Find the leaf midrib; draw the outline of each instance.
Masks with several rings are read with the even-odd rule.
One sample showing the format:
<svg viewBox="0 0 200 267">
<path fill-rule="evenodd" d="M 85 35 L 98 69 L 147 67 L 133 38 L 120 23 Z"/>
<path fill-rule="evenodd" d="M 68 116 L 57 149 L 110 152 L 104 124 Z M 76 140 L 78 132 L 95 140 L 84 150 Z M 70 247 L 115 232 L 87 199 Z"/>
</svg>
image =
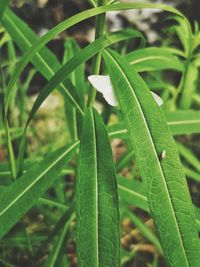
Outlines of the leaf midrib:
<svg viewBox="0 0 200 267">
<path fill-rule="evenodd" d="M 200 123 L 200 120 L 199 120 L 193 119 L 195 120 L 189 120 L 175 121 L 168 121 L 168 125 L 176 125 L 187 124 Z"/>
<path fill-rule="evenodd" d="M 96 143 L 97 145 L 95 123 L 94 115 L 92 111 L 92 109 L 90 109 L 92 122 L 92 129 L 94 145 L 94 149 L 93 151 L 94 155 L 94 159 L 95 175 L 94 179 L 95 179 L 95 213 L 95 223 L 96 245 L 96 256 L 95 254 L 96 262 L 96 267 L 100 266 L 99 265 L 99 255 L 98 251 L 99 247 L 98 245 L 99 237 L 98 228 L 99 224 L 98 219 L 98 172 L 97 167 L 98 169 L 97 162 L 97 154 Z"/>
<path fill-rule="evenodd" d="M 173 208 L 173 204 L 170 197 L 170 193 L 169 192 L 167 183 L 166 183 L 164 174 L 156 151 L 152 137 L 150 132 L 149 127 L 146 120 L 141 106 L 134 91 L 132 89 L 131 83 L 124 73 L 120 65 L 116 61 L 110 53 L 108 53 L 104 48 L 104 50 L 108 55 L 108 56 L 112 58 L 116 65 L 119 69 L 126 81 L 127 81 L 128 85 L 132 92 L 142 116 L 144 123 L 145 126 L 147 130 L 148 135 L 151 142 L 152 148 L 155 154 L 158 167 L 160 171 L 161 175 L 163 179 L 163 183 L 165 187 L 165 189 L 167 193 L 169 203 L 171 207 L 173 217 L 174 217 L 175 224 L 178 232 L 180 243 L 183 249 L 184 254 L 188 267 L 189 267 L 189 262 L 186 253 L 180 230 L 177 223 L 177 218 Z"/>
<path fill-rule="evenodd" d="M 146 56 L 146 57 L 133 60 L 130 60 L 130 64 L 132 65 L 142 62 L 154 59 L 163 59 L 167 61 L 171 62 L 171 59 L 167 58 L 168 57 L 156 56 Z"/>
</svg>

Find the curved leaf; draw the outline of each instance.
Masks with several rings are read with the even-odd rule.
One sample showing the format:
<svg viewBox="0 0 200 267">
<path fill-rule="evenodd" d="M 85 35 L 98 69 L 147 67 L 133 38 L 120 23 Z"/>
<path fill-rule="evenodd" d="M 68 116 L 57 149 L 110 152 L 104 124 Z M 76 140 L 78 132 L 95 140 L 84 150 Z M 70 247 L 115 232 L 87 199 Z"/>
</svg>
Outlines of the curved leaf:
<svg viewBox="0 0 200 267">
<path fill-rule="evenodd" d="M 163 47 L 150 47 L 148 48 L 140 49 L 130 53 L 125 56 L 125 59 L 132 65 L 133 65 L 135 71 L 139 72 L 148 71 L 153 71 L 169 69 L 173 69 L 182 72 L 183 70 L 183 64 L 173 53 L 172 55 L 171 49 L 170 49 Z"/>
<path fill-rule="evenodd" d="M 194 211 L 189 194 L 189 192 L 180 161 L 175 143 L 169 131 L 165 118 L 160 109 L 155 103 L 145 83 L 142 79 L 130 66 L 122 57 L 112 50 L 106 50 L 103 54 L 109 72 L 128 128 L 131 140 L 135 148 L 141 175 L 146 188 L 148 201 L 151 214 L 154 220 L 160 239 L 163 250 L 170 266 L 183 267 L 198 267 L 200 260 L 200 247 L 195 219 Z"/>
<path fill-rule="evenodd" d="M 168 124 L 173 135 L 178 135 L 189 134 L 200 133 L 200 111 L 190 110 L 184 111 L 178 110 L 180 111 L 169 112 L 165 112 L 165 116 L 167 120 Z"/>
<path fill-rule="evenodd" d="M 103 267 L 108 266 L 116 267 L 119 266 L 120 260 L 119 253 L 120 249 L 119 218 L 117 192 L 117 188 L 114 167 L 111 150 L 107 134 L 106 129 L 101 118 L 96 111 L 89 108 L 86 113 L 83 125 L 83 133 L 80 145 L 80 151 L 78 165 L 78 169 L 76 185 L 76 205 L 77 227 L 77 251 L 79 266 L 86 267 L 90 266 L 95 267 L 99 266 Z"/>
</svg>

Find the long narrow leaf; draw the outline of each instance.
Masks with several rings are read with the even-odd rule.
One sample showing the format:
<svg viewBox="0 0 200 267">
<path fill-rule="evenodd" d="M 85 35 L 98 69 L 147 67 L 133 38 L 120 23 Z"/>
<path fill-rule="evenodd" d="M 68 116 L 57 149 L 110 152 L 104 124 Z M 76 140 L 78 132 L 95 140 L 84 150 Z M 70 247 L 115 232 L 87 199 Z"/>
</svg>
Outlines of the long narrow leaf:
<svg viewBox="0 0 200 267">
<path fill-rule="evenodd" d="M 133 65 L 135 71 L 139 72 L 146 71 L 151 71 L 160 70 L 173 69 L 179 71 L 183 71 L 183 63 L 173 54 L 172 53 L 170 49 L 163 47 L 149 47 L 151 48 L 146 48 L 137 50 L 126 55 L 125 58 L 131 65 Z"/>
<path fill-rule="evenodd" d="M 88 109 L 86 113 L 83 125 L 83 134 L 80 145 L 80 150 L 76 190 L 76 205 L 77 227 L 77 251 L 79 266 L 85 267 L 110 266 L 115 267 L 119 266 L 120 259 L 119 256 L 120 245 L 119 224 L 119 218 L 117 192 L 114 167 L 111 150 L 107 134 L 101 118 L 94 110 Z"/>
<path fill-rule="evenodd" d="M 11 0 L 1 0 L 0 3 L 0 21 L 1 19 L 3 14 L 6 8 L 10 1 Z"/>
<path fill-rule="evenodd" d="M 171 266 L 184 267 L 190 266 L 195 267 L 199 266 L 200 258 L 200 246 L 195 221 L 194 210 L 191 201 L 185 177 L 182 168 L 175 143 L 171 136 L 164 116 L 152 97 L 150 92 L 142 78 L 136 73 L 124 59 L 115 52 L 111 50 L 106 50 L 103 54 L 107 66 L 120 104 L 121 109 L 126 121 L 131 140 L 135 148 L 141 175 L 147 191 L 147 195 L 150 211 L 156 226 L 160 239 L 163 250 L 168 261 Z"/>
<path fill-rule="evenodd" d="M 200 112 L 198 111 L 188 110 L 186 111 L 182 111 L 166 112 L 165 114 L 168 124 L 173 135 L 178 135 L 189 134 L 200 133 Z"/>
</svg>

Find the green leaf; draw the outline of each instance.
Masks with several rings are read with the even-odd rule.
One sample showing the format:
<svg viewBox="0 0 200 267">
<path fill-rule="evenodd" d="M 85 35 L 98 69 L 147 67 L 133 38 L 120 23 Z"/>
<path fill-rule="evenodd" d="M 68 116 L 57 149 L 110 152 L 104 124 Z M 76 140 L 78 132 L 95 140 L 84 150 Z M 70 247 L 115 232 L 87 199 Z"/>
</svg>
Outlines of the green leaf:
<svg viewBox="0 0 200 267">
<path fill-rule="evenodd" d="M 176 56 L 172 54 L 171 49 L 163 47 L 149 47 L 151 48 L 146 48 L 137 50 L 130 53 L 125 56 L 125 59 L 132 65 L 133 65 L 135 71 L 139 72 L 148 71 L 153 71 L 169 69 L 172 69 L 183 72 L 183 63 Z"/>
<path fill-rule="evenodd" d="M 141 182 L 137 182 L 139 181 L 125 179 L 125 178 L 118 175 L 117 177 L 118 187 L 119 194 L 120 200 L 128 204 L 130 204 L 130 203 L 136 207 L 141 208 L 141 209 L 149 212 L 149 209 L 147 199 L 145 194 L 145 190 Z"/>
<path fill-rule="evenodd" d="M 186 182 L 175 143 L 169 131 L 165 118 L 160 109 L 153 99 L 149 90 L 142 78 L 138 75 L 122 57 L 112 50 L 106 50 L 103 54 L 117 97 L 129 131 L 131 141 L 135 148 L 140 171 L 146 190 L 150 211 L 158 232 L 163 250 L 170 266 L 185 267 L 191 266 L 195 267 L 199 266 L 200 258 L 200 247 L 195 219 L 194 211 Z M 164 150 L 166 155 L 163 155 Z"/>
<path fill-rule="evenodd" d="M 71 73 L 68 78 L 69 78 L 74 86 L 79 99 L 79 103 L 81 104 L 81 108 L 85 106 L 84 99 L 84 94 L 86 85 L 85 80 L 85 73 L 84 64 L 80 64 L 75 70 L 75 71 Z M 78 44 L 75 39 L 70 38 L 70 39 L 67 40 L 64 45 L 65 48 L 63 60 L 63 64 L 64 64 L 72 58 L 74 58 L 72 57 L 81 51 L 81 50 Z"/>
<path fill-rule="evenodd" d="M 200 174 L 195 171 L 194 171 L 187 167 L 183 166 L 183 168 L 184 172 L 188 179 L 191 179 L 199 183 L 200 181 Z"/>
<path fill-rule="evenodd" d="M 1 19 L 3 14 L 10 1 L 11 0 L 1 0 L 0 3 L 0 21 Z"/>
<path fill-rule="evenodd" d="M 66 118 L 72 142 L 73 141 L 77 140 L 78 137 L 80 132 L 82 119 L 80 115 L 77 111 L 75 107 L 68 101 L 67 100 L 65 104 Z M 84 64 L 81 64 L 81 65 L 77 67 L 75 71 L 71 73 L 68 77 L 74 86 L 74 88 L 79 100 L 79 103 L 84 110 L 85 106 L 84 95 L 86 84 L 84 80 L 85 79 L 84 68 Z M 81 50 L 77 43 L 74 39 L 69 39 L 64 44 L 65 48 L 64 52 L 63 63 L 64 64 L 68 61 Z"/>
<path fill-rule="evenodd" d="M 148 203 L 146 195 L 147 192 L 146 191 L 143 183 L 135 180 L 133 179 L 131 180 L 127 179 L 124 177 L 117 175 L 118 188 L 119 192 L 120 201 L 125 203 L 129 205 L 132 204 L 132 205 L 141 209 L 145 211 L 149 212 Z M 193 205 L 196 217 L 196 223 L 198 227 L 200 224 L 200 209 Z"/>
<path fill-rule="evenodd" d="M 183 16 L 179 11 L 172 7 L 163 4 L 141 3 L 127 3 L 123 4 L 119 4 L 107 5 L 87 10 L 71 17 L 62 22 L 50 30 L 29 48 L 27 52 L 23 56 L 15 70 L 13 74 L 7 89 L 9 95 L 8 95 L 6 103 L 6 108 L 8 108 L 9 101 L 12 94 L 13 88 L 16 82 L 19 78 L 23 71 L 26 66 L 32 58 L 38 52 L 51 40 L 63 31 L 84 20 L 97 15 L 102 14 L 108 11 L 116 11 L 133 9 L 152 8 L 156 8 L 164 10 L 180 16 Z M 4 15 L 3 18 L 4 20 Z"/>
<path fill-rule="evenodd" d="M 200 172 L 200 162 L 198 158 L 197 160 L 197 157 L 193 154 L 191 150 L 187 148 L 182 144 L 181 143 L 177 143 L 177 146 L 181 156 L 186 159 L 187 162 L 192 166 L 199 172 Z"/>
<path fill-rule="evenodd" d="M 97 7 L 97 1 L 93 0 L 88 0 L 88 1 L 93 7 Z"/>
<path fill-rule="evenodd" d="M 119 172 L 131 162 L 133 158 L 135 153 L 133 152 L 135 151 L 131 150 L 127 152 L 122 156 L 120 157 L 118 161 L 117 161 L 115 165 L 116 166 L 116 170 L 117 174 Z"/>
<path fill-rule="evenodd" d="M 190 23 L 187 19 L 180 16 L 172 16 L 171 18 L 175 20 L 178 24 L 178 25 L 172 27 L 172 29 L 174 29 L 178 36 L 180 40 L 184 50 L 186 57 L 190 56 L 192 52 L 193 46 L 193 35 Z"/>
<path fill-rule="evenodd" d="M 38 198 L 42 196 L 45 191 L 50 187 L 55 180 L 61 173 L 61 171 L 70 159 L 76 150 L 79 142 L 60 149 L 48 156 L 41 162 L 36 164 L 15 182 L 8 187 L 8 188 L 4 190 L 0 197 L 0 238 L 2 238 L 18 221 L 36 202 Z"/>
<path fill-rule="evenodd" d="M 83 133 L 80 145 L 80 151 L 78 165 L 76 187 L 76 205 L 77 227 L 77 253 L 79 266 L 90 266 L 94 267 L 101 266 L 103 267 L 108 266 L 117 267 L 120 263 L 120 258 L 119 253 L 120 249 L 119 218 L 117 192 L 117 188 L 114 167 L 111 150 L 106 130 L 102 120 L 95 110 L 90 109 L 89 108 L 86 113 L 83 125 Z"/>
<path fill-rule="evenodd" d="M 187 109 L 187 110 L 191 107 L 192 103 L 192 99 L 195 92 L 197 88 L 197 84 L 199 76 L 199 72 L 197 67 L 191 62 L 190 62 L 187 67 L 184 75 L 184 79 L 183 88 L 181 93 L 180 106 L 181 109 Z"/>
<path fill-rule="evenodd" d="M 169 127 L 171 132 L 174 136 L 179 135 L 191 134 L 200 133 L 200 112 L 191 110 L 187 111 L 182 111 L 178 110 L 180 111 L 169 112 L 165 112 L 165 116 L 167 120 L 167 123 Z M 108 129 L 109 136 L 112 138 L 120 138 L 125 139 L 123 138 L 128 138 L 128 134 L 126 126 L 124 121 L 109 126 Z"/>
<path fill-rule="evenodd" d="M 189 134 L 200 133 L 200 111 L 197 111 L 189 110 L 187 111 L 182 111 L 166 112 L 165 114 L 168 124 L 173 135 L 178 135 Z"/>
</svg>

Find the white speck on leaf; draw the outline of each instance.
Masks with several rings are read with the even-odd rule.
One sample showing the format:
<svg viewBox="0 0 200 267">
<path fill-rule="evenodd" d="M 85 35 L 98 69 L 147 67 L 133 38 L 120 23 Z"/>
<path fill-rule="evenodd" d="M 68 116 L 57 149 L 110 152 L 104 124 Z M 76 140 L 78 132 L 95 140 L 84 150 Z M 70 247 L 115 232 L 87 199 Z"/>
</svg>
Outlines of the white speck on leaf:
<svg viewBox="0 0 200 267">
<path fill-rule="evenodd" d="M 166 157 L 166 151 L 165 150 L 161 152 L 160 156 L 161 160 L 165 159 Z"/>
</svg>

